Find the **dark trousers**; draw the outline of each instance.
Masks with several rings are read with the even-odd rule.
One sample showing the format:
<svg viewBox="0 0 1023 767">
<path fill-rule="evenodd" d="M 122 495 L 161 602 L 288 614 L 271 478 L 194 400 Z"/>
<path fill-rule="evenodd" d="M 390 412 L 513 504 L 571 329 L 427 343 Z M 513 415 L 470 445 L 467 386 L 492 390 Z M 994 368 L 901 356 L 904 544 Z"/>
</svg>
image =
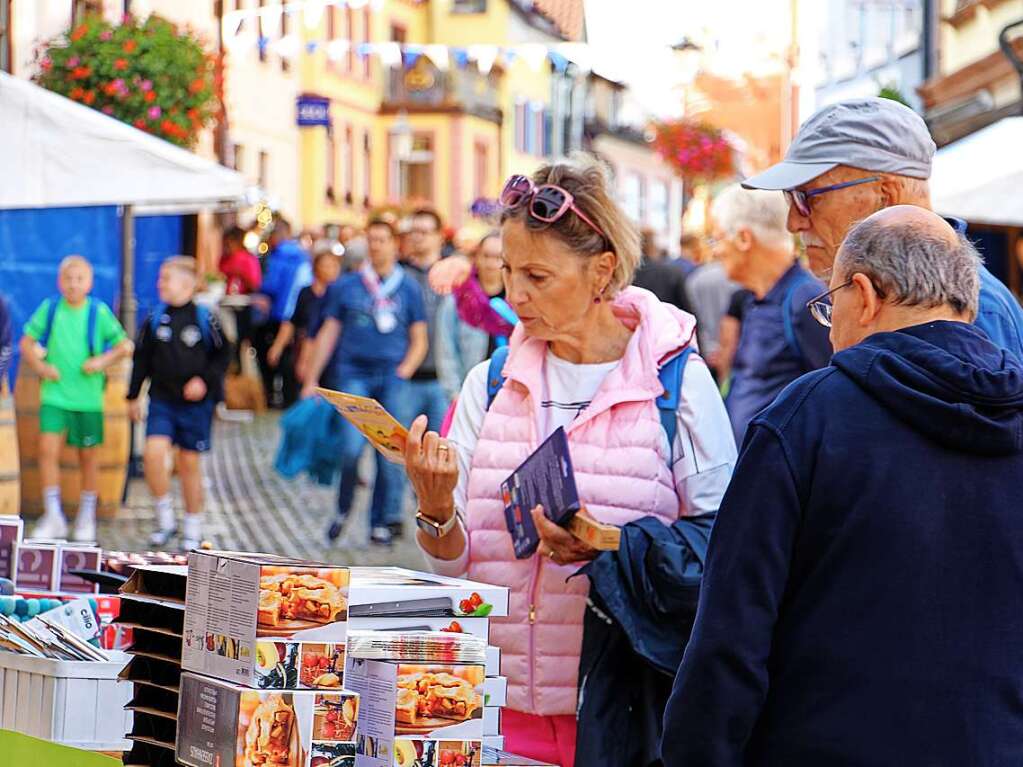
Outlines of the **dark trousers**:
<svg viewBox="0 0 1023 767">
<path fill-rule="evenodd" d="M 295 362 L 295 346 L 293 342 L 283 351 L 277 367 L 271 367 L 267 359 L 267 355 L 279 330 L 281 322 L 273 320 L 269 320 L 253 332 L 252 341 L 256 352 L 268 406 L 271 407 L 288 408 L 297 401 L 300 391 L 294 368 Z"/>
</svg>

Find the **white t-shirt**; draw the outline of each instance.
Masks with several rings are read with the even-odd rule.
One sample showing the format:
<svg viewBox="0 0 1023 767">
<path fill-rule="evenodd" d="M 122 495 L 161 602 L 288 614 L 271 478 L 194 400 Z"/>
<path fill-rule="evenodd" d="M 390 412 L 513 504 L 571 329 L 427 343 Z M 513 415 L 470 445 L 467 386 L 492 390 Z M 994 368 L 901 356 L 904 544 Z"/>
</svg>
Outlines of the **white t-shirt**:
<svg viewBox="0 0 1023 767">
<path fill-rule="evenodd" d="M 677 424 L 672 470 L 676 491 L 689 515 L 694 515 L 717 511 L 738 457 L 732 430 L 720 393 L 702 358 L 692 353 L 686 363 L 679 406 L 676 414 Z M 588 406 L 608 374 L 619 365 L 620 361 L 597 364 L 574 364 L 557 357 L 548 349 L 542 371 L 541 442 L 560 426 L 567 426 Z M 478 364 L 468 374 L 462 388 L 448 437 L 457 452 L 459 477 L 454 493 L 454 506 L 461 516 L 466 508 L 469 470 L 487 409 L 487 389 L 489 360 Z M 436 572 L 447 575 L 463 575 L 467 564 L 465 555 L 454 561 L 437 560 L 427 555 L 427 561 Z M 663 446 L 667 449 L 667 433 Z"/>
</svg>

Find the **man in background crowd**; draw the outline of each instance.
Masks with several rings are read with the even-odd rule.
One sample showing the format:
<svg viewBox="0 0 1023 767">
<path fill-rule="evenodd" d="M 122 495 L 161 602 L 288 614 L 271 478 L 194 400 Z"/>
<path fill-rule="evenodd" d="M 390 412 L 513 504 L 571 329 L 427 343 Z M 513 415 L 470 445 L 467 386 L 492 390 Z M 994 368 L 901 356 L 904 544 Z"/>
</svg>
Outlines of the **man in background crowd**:
<svg viewBox="0 0 1023 767">
<path fill-rule="evenodd" d="M 344 275 L 328 290 L 323 315 L 303 389 L 303 397 L 312 397 L 321 375 L 326 387 L 377 400 L 388 411 L 399 414 L 407 389 L 407 382 L 425 359 L 428 344 L 426 318 L 420 286 L 397 261 L 397 233 L 392 222 L 378 218 L 367 225 L 369 257 L 358 272 Z M 394 530 L 401 522 L 404 482 L 402 469 L 377 453 L 377 471 L 370 512 L 372 544 L 391 545 Z M 344 433 L 337 512 L 326 534 L 331 543 L 341 535 L 351 510 L 358 479 L 358 461 L 366 442 L 358 430 L 346 420 L 342 426 Z"/>
<path fill-rule="evenodd" d="M 802 238 L 812 271 L 825 280 L 830 274 L 839 246 L 855 223 L 884 208 L 905 203 L 931 210 L 929 183 L 935 146 L 924 120 L 910 108 L 886 98 L 858 98 L 832 104 L 818 111 L 803 124 L 781 163 L 742 183 L 747 189 L 784 190 L 789 202 L 788 229 Z M 1023 310 L 1013 294 L 981 264 L 979 308 L 975 322 L 997 344 L 1023 359 Z M 966 222 L 955 221 L 955 227 L 965 234 Z"/>
<path fill-rule="evenodd" d="M 738 347 L 732 365 L 732 378 L 726 401 L 736 443 L 741 446 L 748 423 L 790 383 L 803 374 L 826 365 L 832 354 L 827 329 L 815 322 L 806 308 L 807 301 L 824 289 L 795 259 L 792 236 L 786 231 L 786 202 L 778 192 L 747 191 L 735 184 L 725 189 L 715 198 L 712 208 L 715 253 L 728 278 L 751 291 L 754 298 L 745 305 Z"/>
<path fill-rule="evenodd" d="M 721 320 L 728 308 L 731 298 L 739 286 L 729 280 L 720 261 L 712 258 L 710 261 L 697 266 L 685 280 L 685 288 L 691 311 L 697 318 L 697 332 L 700 351 L 713 375 L 718 382 L 722 381 L 717 365 L 719 326 Z"/>
<path fill-rule="evenodd" d="M 428 278 L 430 268 L 442 259 L 443 229 L 439 215 L 433 209 L 423 208 L 414 212 L 411 218 L 409 234 L 409 255 L 406 263 L 408 275 L 419 284 L 423 297 L 429 337 L 429 347 L 425 359 L 410 379 L 407 398 L 400 418 L 408 425 L 416 416 L 423 414 L 427 415 L 430 430 L 439 430 L 449 404 L 449 400 L 439 380 L 436 362 L 436 350 L 437 319 L 442 297 L 431 288 Z"/>
<path fill-rule="evenodd" d="M 664 251 L 658 248 L 654 231 L 650 229 L 644 229 L 641 233 L 641 244 L 643 259 L 633 278 L 633 285 L 653 292 L 663 302 L 671 304 L 684 311 L 691 313 L 685 289 L 686 273 L 670 261 Z"/>
<path fill-rule="evenodd" d="M 711 537 L 695 625 L 666 710 L 661 752 L 665 767 L 764 765 L 1007 765 L 1020 763 L 1023 726 L 1015 622 L 1023 610 L 1023 543 L 1019 511 L 1023 501 L 1023 366 L 976 328 L 980 262 L 976 250 L 939 217 L 916 206 L 897 206 L 873 215 L 853 229 L 839 251 L 828 293 L 814 298 L 815 317 L 830 325 L 835 352 L 831 366 L 802 377 L 754 419 Z"/>
<path fill-rule="evenodd" d="M 294 370 L 295 352 L 286 323 L 290 321 L 296 305 L 299 292 L 313 281 L 312 269 L 308 254 L 291 235 L 291 226 L 287 220 L 279 218 L 268 241 L 271 248 L 265 267 L 261 290 L 264 298 L 260 303 L 268 315 L 267 320 L 255 332 L 254 339 L 268 405 L 280 409 L 289 407 L 298 399 L 299 387 Z"/>
</svg>

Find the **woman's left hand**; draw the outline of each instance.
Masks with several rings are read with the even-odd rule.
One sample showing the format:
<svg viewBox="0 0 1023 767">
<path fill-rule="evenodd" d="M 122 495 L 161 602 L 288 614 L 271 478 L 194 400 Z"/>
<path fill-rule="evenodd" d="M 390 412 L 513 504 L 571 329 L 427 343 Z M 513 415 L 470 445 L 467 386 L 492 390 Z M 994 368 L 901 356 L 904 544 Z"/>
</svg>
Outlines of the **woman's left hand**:
<svg viewBox="0 0 1023 767">
<path fill-rule="evenodd" d="M 541 539 L 538 549 L 539 556 L 548 558 L 556 564 L 563 565 L 586 562 L 597 557 L 601 553 L 578 539 L 567 530 L 559 526 L 545 516 L 542 506 L 537 505 L 531 512 L 534 523 Z M 586 514 L 585 510 L 580 510 L 577 514 Z"/>
</svg>

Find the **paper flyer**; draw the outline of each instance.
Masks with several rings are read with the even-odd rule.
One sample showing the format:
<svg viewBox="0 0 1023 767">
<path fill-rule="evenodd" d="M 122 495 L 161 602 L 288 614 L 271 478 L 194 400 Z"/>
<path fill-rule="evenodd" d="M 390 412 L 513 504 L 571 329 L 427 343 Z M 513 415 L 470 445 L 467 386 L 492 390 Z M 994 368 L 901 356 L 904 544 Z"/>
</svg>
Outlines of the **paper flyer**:
<svg viewBox="0 0 1023 767">
<path fill-rule="evenodd" d="M 559 428 L 502 483 L 502 499 L 505 506 L 506 523 L 513 540 L 515 556 L 520 559 L 532 556 L 539 544 L 539 536 L 530 513 L 535 506 L 542 505 L 546 516 L 559 525 L 565 526 L 580 507 L 566 436 L 563 428 Z"/>
<path fill-rule="evenodd" d="M 404 447 L 409 433 L 377 400 L 322 388 L 316 388 L 317 393 L 333 405 L 338 412 L 358 429 L 374 447 L 389 460 L 404 465 Z"/>
</svg>

